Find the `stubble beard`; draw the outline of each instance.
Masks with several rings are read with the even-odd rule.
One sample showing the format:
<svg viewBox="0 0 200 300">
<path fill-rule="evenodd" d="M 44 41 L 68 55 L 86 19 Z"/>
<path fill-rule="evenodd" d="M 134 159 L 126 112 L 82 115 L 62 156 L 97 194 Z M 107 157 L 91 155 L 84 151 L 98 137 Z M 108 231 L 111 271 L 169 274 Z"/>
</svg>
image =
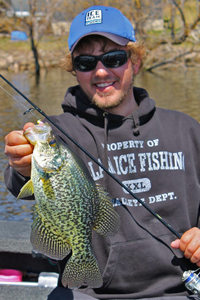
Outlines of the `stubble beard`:
<svg viewBox="0 0 200 300">
<path fill-rule="evenodd" d="M 91 103 L 98 107 L 98 108 L 103 109 L 114 108 L 119 106 L 127 97 L 131 90 L 132 90 L 135 76 L 134 77 L 133 67 L 132 69 L 132 78 L 129 85 L 130 86 L 126 89 L 128 90 L 123 91 L 118 98 L 114 101 L 111 101 L 110 103 L 109 99 L 112 95 L 113 94 L 104 93 L 100 93 L 99 91 L 97 98 L 95 95 L 90 99 Z M 99 100 L 99 97 L 103 99 L 104 97 L 104 101 L 100 100 L 102 99 Z"/>
</svg>

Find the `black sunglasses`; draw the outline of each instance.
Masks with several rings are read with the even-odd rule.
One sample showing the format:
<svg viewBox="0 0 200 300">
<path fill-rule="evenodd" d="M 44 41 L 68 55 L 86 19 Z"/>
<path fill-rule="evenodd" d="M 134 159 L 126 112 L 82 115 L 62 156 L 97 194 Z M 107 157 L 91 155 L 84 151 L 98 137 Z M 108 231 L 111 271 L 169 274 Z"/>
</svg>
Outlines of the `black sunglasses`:
<svg viewBox="0 0 200 300">
<path fill-rule="evenodd" d="M 115 68 L 119 67 L 123 65 L 127 62 L 128 56 L 126 51 L 122 50 L 118 50 L 114 51 L 111 51 L 104 54 L 98 56 L 88 55 L 84 55 L 76 56 L 73 60 L 74 66 L 76 70 L 83 72 L 87 72 L 91 71 L 95 69 L 98 62 L 99 61 L 101 61 L 103 65 L 107 68 Z"/>
</svg>

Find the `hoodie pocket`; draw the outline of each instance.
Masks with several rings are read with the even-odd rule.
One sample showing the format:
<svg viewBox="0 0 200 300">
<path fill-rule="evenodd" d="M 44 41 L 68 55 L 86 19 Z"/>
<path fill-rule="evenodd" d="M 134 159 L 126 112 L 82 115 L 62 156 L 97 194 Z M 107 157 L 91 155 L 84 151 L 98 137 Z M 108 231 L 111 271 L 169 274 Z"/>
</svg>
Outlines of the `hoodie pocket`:
<svg viewBox="0 0 200 300">
<path fill-rule="evenodd" d="M 119 291 L 121 293 L 130 294 L 134 293 L 148 296 L 163 293 L 164 289 L 168 294 L 172 288 L 182 285 L 182 272 L 179 266 L 174 266 L 172 262 L 174 255 L 166 246 L 153 239 L 143 239 L 132 242 L 119 243 L 111 246 L 107 263 L 103 275 L 104 284 L 102 288 L 108 293 L 111 293 Z M 165 241 L 168 245 L 172 239 L 167 236 Z"/>
</svg>

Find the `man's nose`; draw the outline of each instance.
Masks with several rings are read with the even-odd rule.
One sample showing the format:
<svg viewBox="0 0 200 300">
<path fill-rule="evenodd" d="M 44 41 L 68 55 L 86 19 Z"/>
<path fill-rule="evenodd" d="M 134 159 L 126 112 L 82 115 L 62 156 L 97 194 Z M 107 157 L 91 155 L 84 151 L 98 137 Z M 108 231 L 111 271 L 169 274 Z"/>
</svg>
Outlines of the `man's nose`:
<svg viewBox="0 0 200 300">
<path fill-rule="evenodd" d="M 102 76 L 103 76 L 107 75 L 110 71 L 110 69 L 104 66 L 102 62 L 100 61 L 98 61 L 94 71 L 95 71 L 95 75 Z"/>
</svg>

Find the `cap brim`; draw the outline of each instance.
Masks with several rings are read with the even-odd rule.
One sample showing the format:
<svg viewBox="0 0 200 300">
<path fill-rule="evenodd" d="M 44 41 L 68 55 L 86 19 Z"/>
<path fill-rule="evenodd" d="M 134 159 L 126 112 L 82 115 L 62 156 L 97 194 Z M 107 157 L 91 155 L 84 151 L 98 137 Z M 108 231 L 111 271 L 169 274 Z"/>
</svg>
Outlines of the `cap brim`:
<svg viewBox="0 0 200 300">
<path fill-rule="evenodd" d="M 86 36 L 91 35 L 100 35 L 105 37 L 119 45 L 124 46 L 128 44 L 129 40 L 129 39 L 124 38 L 120 36 L 110 33 L 106 32 L 92 32 L 88 33 L 82 36 L 75 42 L 71 48 L 71 53 L 73 52 L 76 46 L 81 39 Z"/>
</svg>

